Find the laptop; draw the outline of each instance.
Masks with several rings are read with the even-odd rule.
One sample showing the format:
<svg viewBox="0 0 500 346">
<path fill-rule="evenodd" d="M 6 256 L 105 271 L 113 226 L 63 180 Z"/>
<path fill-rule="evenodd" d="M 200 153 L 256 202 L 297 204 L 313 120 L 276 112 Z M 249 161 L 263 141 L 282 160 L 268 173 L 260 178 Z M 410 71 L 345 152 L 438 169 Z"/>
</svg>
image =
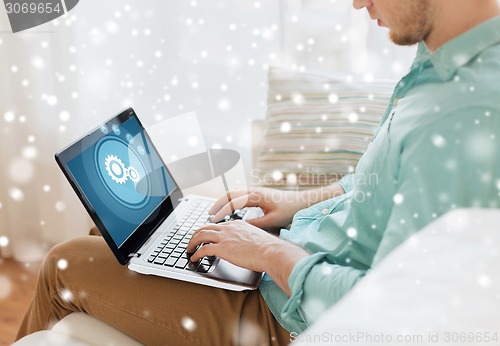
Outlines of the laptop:
<svg viewBox="0 0 500 346">
<path fill-rule="evenodd" d="M 236 266 L 222 259 L 214 257 L 207 257 L 196 263 L 190 261 L 186 248 L 192 233 L 211 220 L 208 211 L 216 200 L 192 195 L 184 196 L 168 169 L 133 109 L 129 108 L 82 137 L 65 149 L 55 155 L 56 161 L 117 259 L 123 265 L 127 265 L 130 270 L 144 274 L 154 275 L 231 290 L 239 291 L 257 288 L 262 278 L 263 274 Z M 236 211 L 237 218 L 246 219 L 259 216 L 259 210 L 250 208 Z"/>
</svg>

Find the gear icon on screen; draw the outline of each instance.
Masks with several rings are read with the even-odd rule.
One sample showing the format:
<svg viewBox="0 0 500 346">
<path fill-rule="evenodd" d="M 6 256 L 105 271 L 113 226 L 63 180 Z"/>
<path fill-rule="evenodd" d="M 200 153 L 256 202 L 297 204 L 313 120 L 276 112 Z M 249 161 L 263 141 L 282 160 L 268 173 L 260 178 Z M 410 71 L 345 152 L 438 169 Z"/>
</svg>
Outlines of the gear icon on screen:
<svg viewBox="0 0 500 346">
<path fill-rule="evenodd" d="M 127 169 L 127 174 L 131 181 L 135 183 L 136 183 L 140 180 L 140 176 L 139 173 L 135 167 L 131 166 L 130 165 Z"/>
<path fill-rule="evenodd" d="M 106 170 L 108 174 L 112 179 L 114 181 L 119 184 L 124 184 L 127 180 L 129 176 L 128 171 L 125 165 L 121 159 L 114 155 L 108 155 L 105 160 L 105 164 Z"/>
</svg>

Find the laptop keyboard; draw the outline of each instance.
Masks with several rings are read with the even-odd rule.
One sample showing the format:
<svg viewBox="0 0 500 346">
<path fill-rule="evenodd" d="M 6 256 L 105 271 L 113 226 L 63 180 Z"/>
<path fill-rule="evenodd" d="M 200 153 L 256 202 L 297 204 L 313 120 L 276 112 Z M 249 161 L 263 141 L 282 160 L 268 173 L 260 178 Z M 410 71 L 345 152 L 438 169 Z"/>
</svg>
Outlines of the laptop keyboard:
<svg viewBox="0 0 500 346">
<path fill-rule="evenodd" d="M 209 272 L 216 259 L 215 257 L 206 257 L 197 262 L 190 262 L 186 249 L 190 239 L 194 232 L 209 221 L 209 216 L 208 211 L 213 202 L 202 200 L 192 200 L 184 216 L 180 219 L 178 223 L 168 235 L 163 240 L 154 252 L 150 256 L 147 261 L 156 265 L 170 267 L 203 273 Z"/>
</svg>

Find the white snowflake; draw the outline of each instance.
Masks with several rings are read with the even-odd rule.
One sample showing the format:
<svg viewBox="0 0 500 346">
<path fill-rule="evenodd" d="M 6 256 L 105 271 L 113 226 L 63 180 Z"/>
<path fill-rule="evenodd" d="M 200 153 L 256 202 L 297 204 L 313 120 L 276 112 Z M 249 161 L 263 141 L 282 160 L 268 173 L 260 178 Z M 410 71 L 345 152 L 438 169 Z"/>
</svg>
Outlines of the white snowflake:
<svg viewBox="0 0 500 346">
<path fill-rule="evenodd" d="M 349 114 L 348 117 L 349 122 L 354 123 L 358 121 L 359 117 L 360 116 L 356 113 L 353 112 Z"/>
<path fill-rule="evenodd" d="M 63 270 L 67 269 L 68 265 L 68 263 L 66 259 L 59 259 L 57 263 L 57 267 L 61 270 Z"/>
<path fill-rule="evenodd" d="M 9 190 L 9 194 L 12 199 L 17 202 L 20 202 L 24 200 L 24 195 L 23 191 L 16 187 L 11 187 Z"/>
<path fill-rule="evenodd" d="M 66 209 L 66 204 L 62 201 L 57 201 L 55 205 L 55 209 L 59 212 L 64 212 Z"/>
<path fill-rule="evenodd" d="M 59 115 L 60 120 L 64 122 L 65 122 L 69 121 L 70 117 L 70 116 L 69 112 L 65 111 L 61 111 Z"/>
<path fill-rule="evenodd" d="M 272 175 L 273 180 L 277 182 L 282 180 L 283 178 L 283 173 L 280 171 L 277 170 L 273 172 Z"/>
<path fill-rule="evenodd" d="M 197 327 L 196 322 L 191 318 L 186 316 L 181 319 L 181 323 L 184 329 L 185 329 L 190 332 L 193 332 L 196 328 Z"/>
<path fill-rule="evenodd" d="M 288 122 L 283 122 L 280 127 L 280 131 L 283 133 L 287 133 L 291 131 L 292 127 L 290 123 Z"/>
<path fill-rule="evenodd" d="M 404 196 L 400 193 L 398 193 L 393 196 L 393 200 L 396 205 L 402 204 L 404 200 Z"/>
<path fill-rule="evenodd" d="M 438 134 L 436 134 L 432 136 L 432 141 L 433 145 L 439 148 L 443 148 L 446 144 L 446 141 L 444 137 Z"/>
<path fill-rule="evenodd" d="M 68 289 L 64 288 L 66 289 L 62 289 L 59 293 L 60 297 L 66 302 L 70 303 L 72 302 L 74 297 L 72 292 Z"/>
<path fill-rule="evenodd" d="M 14 113 L 10 111 L 6 111 L 8 112 L 4 113 L 4 118 L 5 122 L 10 123 L 12 123 L 15 119 L 16 117 Z"/>
<path fill-rule="evenodd" d="M 339 100 L 339 98 L 337 94 L 333 93 L 328 96 L 328 98 L 329 102 L 333 104 L 337 103 Z"/>
<path fill-rule="evenodd" d="M 487 288 L 491 286 L 491 279 L 488 275 L 484 274 L 479 274 L 476 279 L 478 284 L 482 287 L 485 288 Z"/>
<path fill-rule="evenodd" d="M 357 229 L 353 227 L 351 227 L 347 229 L 347 235 L 351 238 L 356 238 L 358 233 L 357 234 Z"/>
<path fill-rule="evenodd" d="M 9 244 L 9 238 L 6 236 L 0 236 L 0 247 L 7 247 Z M 0 206 L 1 208 L 1 203 Z"/>
</svg>

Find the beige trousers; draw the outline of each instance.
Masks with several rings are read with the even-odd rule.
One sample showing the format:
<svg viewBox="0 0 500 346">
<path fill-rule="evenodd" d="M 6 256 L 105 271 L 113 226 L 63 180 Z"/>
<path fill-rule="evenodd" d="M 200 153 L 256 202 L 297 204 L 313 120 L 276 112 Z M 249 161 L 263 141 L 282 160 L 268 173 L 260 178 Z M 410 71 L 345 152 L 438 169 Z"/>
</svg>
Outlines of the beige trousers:
<svg viewBox="0 0 500 346">
<path fill-rule="evenodd" d="M 279 325 L 269 310 L 259 291 L 234 292 L 160 277 L 137 274 L 120 265 L 105 243 L 103 238 L 98 236 L 86 236 L 69 241 L 54 247 L 45 258 L 39 274 L 35 296 L 25 316 L 18 333 L 18 338 L 37 331 L 45 329 L 58 320 L 75 311 L 82 311 L 110 325 L 147 345 L 287 345 L 291 339 L 289 333 Z"/>
</svg>

